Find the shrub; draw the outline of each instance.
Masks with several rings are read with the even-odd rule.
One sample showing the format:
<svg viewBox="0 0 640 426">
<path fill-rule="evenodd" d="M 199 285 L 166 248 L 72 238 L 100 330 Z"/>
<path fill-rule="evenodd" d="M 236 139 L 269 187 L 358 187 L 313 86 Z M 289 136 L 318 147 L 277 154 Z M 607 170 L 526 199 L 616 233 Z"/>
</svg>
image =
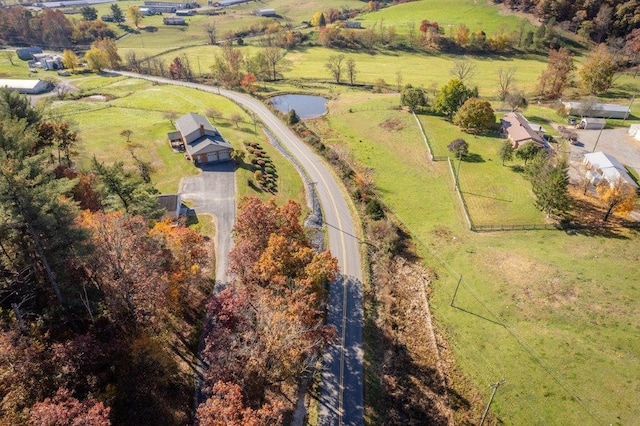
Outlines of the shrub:
<svg viewBox="0 0 640 426">
<path fill-rule="evenodd" d="M 376 220 L 380 220 L 384 218 L 385 214 L 382 206 L 380 202 L 376 199 L 373 198 L 368 200 L 366 206 L 365 211 L 372 219 Z"/>
</svg>

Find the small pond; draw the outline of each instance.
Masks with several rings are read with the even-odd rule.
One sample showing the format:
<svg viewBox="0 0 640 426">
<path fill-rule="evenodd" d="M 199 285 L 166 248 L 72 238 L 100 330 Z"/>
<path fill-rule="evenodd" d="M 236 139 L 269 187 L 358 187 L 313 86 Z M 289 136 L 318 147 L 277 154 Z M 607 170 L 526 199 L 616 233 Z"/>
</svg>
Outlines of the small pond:
<svg viewBox="0 0 640 426">
<path fill-rule="evenodd" d="M 319 96 L 289 94 L 274 97 L 270 100 L 273 106 L 283 113 L 287 113 L 292 109 L 296 111 L 296 113 L 300 118 L 305 119 L 314 118 L 322 115 L 327 112 L 326 105 L 327 99 Z"/>
</svg>

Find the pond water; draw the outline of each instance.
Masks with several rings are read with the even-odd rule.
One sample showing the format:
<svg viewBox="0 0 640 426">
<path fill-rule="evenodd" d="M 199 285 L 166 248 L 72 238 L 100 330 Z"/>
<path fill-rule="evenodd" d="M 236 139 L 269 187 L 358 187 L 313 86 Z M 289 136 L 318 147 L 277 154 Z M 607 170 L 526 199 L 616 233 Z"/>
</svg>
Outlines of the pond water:
<svg viewBox="0 0 640 426">
<path fill-rule="evenodd" d="M 291 109 L 295 110 L 298 116 L 303 119 L 314 118 L 323 115 L 327 111 L 326 107 L 327 99 L 319 96 L 288 94 L 290 95 L 282 95 L 271 98 L 271 102 L 281 113 L 288 113 Z"/>
</svg>

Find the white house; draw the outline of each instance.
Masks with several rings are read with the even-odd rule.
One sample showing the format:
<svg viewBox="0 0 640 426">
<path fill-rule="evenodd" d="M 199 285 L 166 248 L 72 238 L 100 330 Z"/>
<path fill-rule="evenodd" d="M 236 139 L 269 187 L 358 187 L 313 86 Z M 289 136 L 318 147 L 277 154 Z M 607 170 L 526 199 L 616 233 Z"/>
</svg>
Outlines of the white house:
<svg viewBox="0 0 640 426">
<path fill-rule="evenodd" d="M 624 166 L 614 157 L 602 152 L 594 152 L 590 153 L 584 154 L 583 162 L 589 171 L 586 177 L 590 178 L 592 183 L 596 184 L 603 179 L 607 181 L 610 185 L 614 185 L 618 180 L 622 180 L 631 185 L 637 190 L 638 186 L 628 173 Z"/>
</svg>

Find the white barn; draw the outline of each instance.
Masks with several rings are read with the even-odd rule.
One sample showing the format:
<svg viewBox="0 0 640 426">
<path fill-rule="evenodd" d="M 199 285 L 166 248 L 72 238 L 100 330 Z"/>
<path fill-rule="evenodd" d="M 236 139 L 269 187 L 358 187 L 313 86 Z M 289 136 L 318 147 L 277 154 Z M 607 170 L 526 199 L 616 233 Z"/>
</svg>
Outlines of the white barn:
<svg viewBox="0 0 640 426">
<path fill-rule="evenodd" d="M 618 180 L 622 180 L 637 189 L 638 186 L 621 163 L 614 157 L 603 152 L 595 152 L 584 154 L 583 162 L 589 171 L 587 176 L 591 178 L 594 184 L 603 179 L 605 179 L 610 185 L 614 185 Z"/>
<path fill-rule="evenodd" d="M 625 106 L 614 104 L 597 103 L 592 105 L 588 111 L 582 110 L 582 102 L 563 102 L 564 109 L 567 114 L 577 116 L 591 117 L 624 119 L 628 118 L 630 114 L 630 110 L 629 106 Z"/>
<path fill-rule="evenodd" d="M 37 79 L 0 79 L 0 88 L 8 88 L 12 90 L 15 90 L 22 94 L 38 94 L 46 91 L 51 88 L 51 84 L 43 80 Z"/>
</svg>

